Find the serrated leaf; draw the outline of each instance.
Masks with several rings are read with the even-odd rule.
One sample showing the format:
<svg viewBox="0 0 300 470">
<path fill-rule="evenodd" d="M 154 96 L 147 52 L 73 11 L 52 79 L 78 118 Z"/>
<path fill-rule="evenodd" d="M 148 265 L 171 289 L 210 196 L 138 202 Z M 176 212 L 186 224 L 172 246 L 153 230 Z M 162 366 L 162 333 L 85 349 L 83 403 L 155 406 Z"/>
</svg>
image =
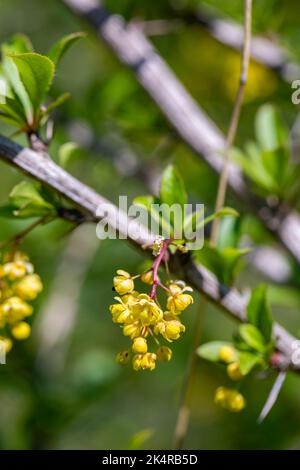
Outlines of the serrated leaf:
<svg viewBox="0 0 300 470">
<path fill-rule="evenodd" d="M 286 146 L 287 142 L 288 134 L 286 127 L 283 122 L 278 112 L 275 107 L 269 104 L 266 104 L 261 107 L 257 113 L 255 120 L 255 127 L 256 137 L 260 145 L 263 150 L 273 150 L 282 147 Z"/>
<path fill-rule="evenodd" d="M 204 344 L 197 348 L 196 352 L 198 356 L 209 361 L 214 362 L 219 362 L 219 352 L 222 347 L 227 346 L 233 346 L 232 343 L 224 341 L 213 341 Z"/>
<path fill-rule="evenodd" d="M 247 317 L 249 322 L 257 328 L 258 328 L 261 333 L 267 342 L 270 342 L 272 337 L 272 331 L 273 321 L 271 311 L 267 301 L 267 288 L 265 285 L 261 285 L 253 290 L 247 308 Z"/>
<path fill-rule="evenodd" d="M 183 208 L 187 201 L 187 197 L 183 180 L 180 175 L 177 169 L 173 165 L 169 165 L 163 173 L 160 186 L 160 196 L 161 202 L 171 206 L 174 204 L 179 204 Z"/>
<path fill-rule="evenodd" d="M 257 351 L 263 353 L 266 351 L 266 347 L 265 340 L 261 332 L 254 325 L 250 324 L 244 324 L 239 327 L 239 333 L 242 339 L 246 342 L 248 346 Z"/>
<path fill-rule="evenodd" d="M 35 116 L 39 113 L 41 104 L 43 103 L 54 78 L 55 68 L 54 63 L 47 57 L 36 53 L 32 53 L 17 54 L 10 56 L 10 58 L 17 68 L 20 79 L 28 96 L 33 109 L 34 115 Z"/>
<path fill-rule="evenodd" d="M 69 48 L 76 42 L 80 39 L 86 36 L 86 34 L 82 32 L 78 32 L 76 33 L 72 33 L 62 38 L 55 43 L 50 50 L 48 54 L 49 58 L 57 65 L 57 64 L 62 58 Z"/>
</svg>

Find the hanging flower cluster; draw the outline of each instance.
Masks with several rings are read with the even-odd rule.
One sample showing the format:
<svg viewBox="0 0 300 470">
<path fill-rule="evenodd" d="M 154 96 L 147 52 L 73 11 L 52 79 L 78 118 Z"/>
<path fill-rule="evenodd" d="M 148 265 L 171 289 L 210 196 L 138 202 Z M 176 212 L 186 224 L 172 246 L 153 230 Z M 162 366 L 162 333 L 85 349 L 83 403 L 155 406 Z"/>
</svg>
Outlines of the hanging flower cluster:
<svg viewBox="0 0 300 470">
<path fill-rule="evenodd" d="M 34 273 L 34 268 L 25 254 L 18 252 L 7 253 L 3 258 L 2 264 L 0 264 L 0 340 L 4 342 L 6 352 L 9 352 L 13 344 L 12 338 L 19 340 L 23 340 L 29 337 L 32 329 L 26 319 L 32 315 L 33 309 L 29 302 L 33 301 L 42 290 L 43 286 L 40 277 Z"/>
<path fill-rule="evenodd" d="M 165 285 L 160 282 L 157 273 L 159 265 L 167 251 L 167 245 L 164 245 L 153 264 L 153 268 L 140 275 L 132 276 L 127 272 L 119 269 L 113 280 L 114 290 L 120 295 L 114 299 L 118 302 L 111 305 L 110 310 L 113 322 L 120 324 L 124 335 L 129 337 L 132 341 L 131 351 L 120 352 L 117 356 L 117 360 L 121 365 L 129 364 L 132 359 L 133 370 L 155 369 L 157 360 L 164 362 L 170 361 L 172 357 L 172 351 L 170 347 L 160 345 L 159 336 L 170 343 L 178 339 L 185 330 L 185 327 L 181 321 L 181 313 L 193 302 L 193 298 L 189 293 L 192 289 L 186 286 L 183 281 L 170 281 Z M 146 284 L 152 285 L 151 294 L 141 293 L 135 290 L 134 280 L 139 277 Z M 161 287 L 167 296 L 165 309 L 163 309 L 157 298 L 157 287 Z M 150 352 L 148 342 L 151 337 L 158 347 L 155 352 Z"/>
<path fill-rule="evenodd" d="M 236 390 L 232 388 L 227 388 L 222 386 L 218 387 L 215 393 L 215 403 L 232 412 L 238 412 L 244 409 L 246 402 L 244 397 L 241 393 Z M 241 371 L 237 352 L 235 348 L 229 345 L 227 346 L 222 346 L 219 351 L 219 360 L 227 365 L 227 374 L 231 380 L 236 381 L 241 381 L 244 377 Z"/>
</svg>

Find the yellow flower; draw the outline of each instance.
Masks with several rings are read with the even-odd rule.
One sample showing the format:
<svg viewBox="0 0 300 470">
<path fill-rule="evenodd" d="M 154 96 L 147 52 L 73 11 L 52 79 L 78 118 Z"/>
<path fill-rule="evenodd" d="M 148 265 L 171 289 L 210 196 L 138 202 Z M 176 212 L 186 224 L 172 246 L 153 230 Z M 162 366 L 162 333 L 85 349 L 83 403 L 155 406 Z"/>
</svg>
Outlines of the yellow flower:
<svg viewBox="0 0 300 470">
<path fill-rule="evenodd" d="M 141 276 L 141 281 L 147 284 L 152 285 L 153 283 L 153 271 L 152 269 L 148 271 L 143 273 Z"/>
<path fill-rule="evenodd" d="M 159 333 L 168 341 L 171 342 L 178 339 L 180 336 L 181 332 L 185 332 L 185 327 L 180 321 L 176 320 L 169 320 L 171 321 L 166 321 L 160 322 L 156 325 L 154 330 L 156 334 Z"/>
<path fill-rule="evenodd" d="M 25 322 L 20 322 L 13 326 L 11 332 L 12 330 L 12 335 L 18 340 L 23 340 L 27 339 L 30 335 L 31 331 L 31 328 L 29 324 Z"/>
<path fill-rule="evenodd" d="M 237 362 L 233 362 L 227 366 L 227 373 L 229 377 L 233 380 L 238 381 L 244 378 L 244 376 L 241 372 L 239 363 Z"/>
<path fill-rule="evenodd" d="M 167 298 L 167 307 L 171 312 L 175 314 L 179 314 L 186 309 L 189 305 L 193 303 L 193 297 L 189 294 L 183 293 L 186 291 L 192 291 L 192 289 L 184 286 L 183 288 L 177 283 L 171 283 L 169 287 L 171 295 Z"/>
<path fill-rule="evenodd" d="M 138 320 L 145 326 L 157 323 L 163 316 L 163 312 L 153 299 L 152 299 L 146 294 L 140 294 L 132 305 L 131 307 L 133 315 Z"/>
<path fill-rule="evenodd" d="M 228 407 L 229 411 L 234 412 L 239 412 L 245 408 L 246 404 L 245 397 L 244 399 L 243 395 L 237 392 L 236 392 L 231 395 L 230 396 L 228 400 Z"/>
<path fill-rule="evenodd" d="M 4 316 L 9 323 L 14 323 L 26 317 L 31 315 L 33 311 L 33 307 L 22 300 L 18 297 L 14 296 L 4 301 L 4 303 L 0 305 L 0 317 Z"/>
<path fill-rule="evenodd" d="M 43 287 L 40 277 L 36 274 L 29 274 L 31 275 L 26 275 L 22 280 L 16 283 L 13 287 L 15 293 L 24 300 L 34 300 L 41 291 L 42 291 Z"/>
<path fill-rule="evenodd" d="M 0 337 L 0 343 L 2 342 L 4 343 L 4 347 L 5 353 L 7 353 L 12 349 L 13 343 L 11 339 L 7 337 Z"/>
<path fill-rule="evenodd" d="M 117 270 L 117 274 L 118 275 L 113 278 L 113 284 L 116 291 L 117 292 L 121 295 L 127 294 L 132 292 L 134 289 L 134 282 L 129 273 L 123 270 Z"/>
<path fill-rule="evenodd" d="M 131 306 L 135 301 L 136 303 L 136 298 L 137 298 L 139 294 L 140 293 L 136 291 L 132 291 L 130 294 L 126 294 L 122 296 L 122 303 L 128 305 L 126 306 Z"/>
<path fill-rule="evenodd" d="M 141 363 L 140 367 L 143 369 L 147 369 L 151 370 L 151 371 L 155 369 L 156 365 L 156 361 L 157 357 L 156 354 L 152 353 L 147 353 L 142 356 Z"/>
<path fill-rule="evenodd" d="M 111 314 L 112 314 L 113 322 L 118 323 L 122 323 L 129 322 L 131 318 L 131 313 L 128 307 L 124 304 L 120 298 L 115 299 L 122 303 L 116 304 L 114 304 L 109 307 Z"/>
<path fill-rule="evenodd" d="M 134 339 L 132 347 L 133 352 L 137 354 L 143 354 L 147 353 L 148 348 L 146 339 L 142 337 L 138 337 Z"/>
<path fill-rule="evenodd" d="M 245 407 L 246 403 L 245 399 L 242 394 L 241 394 L 235 390 L 224 387 L 218 387 L 215 393 L 215 400 L 214 398 L 215 403 L 220 405 L 224 408 L 232 412 L 239 412 Z"/>
<path fill-rule="evenodd" d="M 121 365 L 128 365 L 130 361 L 130 352 L 128 351 L 122 351 L 117 354 L 116 359 L 117 363 L 119 363 Z"/>
<path fill-rule="evenodd" d="M 221 386 L 217 388 L 215 394 L 214 401 L 216 404 L 220 404 L 221 406 L 224 404 L 226 399 L 228 395 L 228 389 L 227 389 L 224 387 Z"/>
<path fill-rule="evenodd" d="M 134 322 L 129 324 L 126 324 L 123 329 L 123 333 L 125 336 L 129 336 L 132 340 L 133 339 L 137 337 L 140 336 L 140 335 L 142 328 L 139 322 L 137 321 Z"/>
<path fill-rule="evenodd" d="M 224 345 L 226 346 L 222 346 L 219 351 L 219 360 L 227 364 L 228 364 L 236 360 L 237 356 L 237 352 L 236 352 L 235 348 L 229 345 Z"/>
<path fill-rule="evenodd" d="M 27 271 L 26 264 L 22 261 L 17 261 L 15 262 L 7 263 L 3 266 L 4 276 L 8 278 L 11 282 L 12 281 L 23 278 L 26 275 Z"/>
<path fill-rule="evenodd" d="M 143 356 L 144 355 L 138 354 L 133 357 L 132 365 L 133 363 L 133 368 L 136 372 L 137 371 L 141 369 L 141 363 Z"/>
<path fill-rule="evenodd" d="M 161 346 L 163 347 L 158 348 L 157 353 L 157 358 L 162 362 L 168 362 L 171 360 L 172 356 L 172 351 L 169 347 L 165 346 Z"/>
</svg>

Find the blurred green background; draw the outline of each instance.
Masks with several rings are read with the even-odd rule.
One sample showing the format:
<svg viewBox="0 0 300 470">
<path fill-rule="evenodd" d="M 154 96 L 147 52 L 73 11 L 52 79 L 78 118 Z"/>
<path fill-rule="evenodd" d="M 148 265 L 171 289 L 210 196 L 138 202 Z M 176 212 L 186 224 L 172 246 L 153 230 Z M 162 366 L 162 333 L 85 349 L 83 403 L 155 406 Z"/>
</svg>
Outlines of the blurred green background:
<svg viewBox="0 0 300 470">
<path fill-rule="evenodd" d="M 170 448 L 180 393 L 193 333 L 193 324 L 199 298 L 185 316 L 187 332 L 174 348 L 174 359 L 169 365 L 160 365 L 154 373 L 136 373 L 115 363 L 115 353 L 127 347 L 128 341 L 111 321 L 108 307 L 112 300 L 112 278 L 117 267 L 136 273 L 144 259 L 123 241 L 97 241 L 94 225 L 79 229 L 70 236 L 65 235 L 69 227 L 65 222 L 56 222 L 33 232 L 25 241 L 23 249 L 28 251 L 46 287 L 36 303 L 32 339 L 15 345 L 5 366 L 0 366 L 0 449 L 83 449 Z M 90 34 L 68 53 L 59 67 L 52 96 L 69 90 L 73 97 L 56 113 L 55 136 L 50 153 L 58 160 L 60 145 L 68 141 L 75 141 L 84 149 L 67 164 L 67 170 L 116 203 L 121 193 L 131 197 L 148 192 L 144 178 L 135 176 L 140 165 L 149 176 L 153 167 L 163 168 L 169 161 L 174 161 L 182 173 L 192 201 L 202 202 L 211 208 L 215 199 L 217 178 L 176 136 L 160 112 L 137 83 L 132 73 L 119 64 L 104 44 L 98 41 L 90 30 L 67 10 L 59 0 L 0 0 L 0 41 L 20 32 L 30 35 L 37 52 L 45 53 L 56 39 L 70 32 L 84 30 Z M 162 0 L 154 2 L 143 0 L 109 0 L 105 3 L 111 10 L 122 14 L 128 19 L 170 19 L 171 31 L 150 38 L 187 88 L 222 130 L 226 131 L 232 108 L 239 67 L 239 54 L 216 42 L 200 25 L 175 21 L 187 11 L 194 12 L 199 5 L 210 7 L 212 12 L 242 22 L 243 1 Z M 243 389 L 247 402 L 246 410 L 235 416 L 213 405 L 213 397 L 216 386 L 228 383 L 224 370 L 199 360 L 192 410 L 191 426 L 186 442 L 187 449 L 283 449 L 300 448 L 300 409 L 299 378 L 290 374 L 275 408 L 263 424 L 258 425 L 256 421 L 275 377 L 274 373 L 264 380 L 247 379 Z M 237 141 L 241 145 L 253 137 L 253 120 L 258 107 L 266 101 L 277 104 L 290 127 L 296 119 L 297 109 L 291 102 L 291 87 L 275 73 L 253 63 Z M 300 5 L 298 1 L 261 0 L 254 3 L 254 30 L 273 38 L 286 47 L 294 60 L 300 59 L 299 23 Z M 270 296 L 275 317 L 297 336 L 300 330 L 299 288 L 272 286 Z M 230 338 L 235 325 L 214 307 L 209 307 L 204 324 L 203 341 Z M 0 187 L 0 202 L 4 204 L 12 187 L 24 177 L 1 162 Z M 0 219 L 1 241 L 21 230 L 27 224 Z M 247 217 L 253 237 L 258 244 L 275 244 L 252 218 Z M 239 281 L 241 287 L 257 285 L 263 278 L 249 266 Z M 0 132 L 10 136 L 13 131 L 1 123 Z M 227 202 L 244 211 L 234 199 L 229 197 Z M 295 271 L 295 281 L 300 273 Z"/>
</svg>

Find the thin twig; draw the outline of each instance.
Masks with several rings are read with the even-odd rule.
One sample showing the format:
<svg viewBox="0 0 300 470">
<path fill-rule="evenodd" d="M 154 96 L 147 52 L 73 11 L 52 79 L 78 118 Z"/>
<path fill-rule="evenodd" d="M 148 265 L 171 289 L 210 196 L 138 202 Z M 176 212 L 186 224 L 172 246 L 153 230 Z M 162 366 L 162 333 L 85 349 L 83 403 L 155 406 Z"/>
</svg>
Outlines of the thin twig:
<svg viewBox="0 0 300 470">
<path fill-rule="evenodd" d="M 252 7 L 252 0 L 244 0 L 244 40 L 242 54 L 241 70 L 238 90 L 229 126 L 228 134 L 225 147 L 223 168 L 220 177 L 215 207 L 216 212 L 222 209 L 224 206 L 226 194 L 230 162 L 229 155 L 232 146 L 235 139 L 247 79 L 250 55 L 251 29 Z M 206 300 L 203 300 L 199 307 L 199 311 L 196 318 L 193 346 L 186 375 L 183 386 L 177 421 L 175 429 L 174 444 L 176 449 L 181 449 L 188 431 L 189 424 L 191 400 L 196 369 L 196 349 L 200 342 L 202 328 L 207 304 Z M 211 245 L 215 246 L 217 242 L 219 219 L 215 219 L 212 225 L 210 240 Z"/>
<path fill-rule="evenodd" d="M 226 140 L 224 156 L 224 163 L 220 178 L 216 201 L 215 208 L 216 212 L 223 208 L 225 201 L 227 187 L 230 158 L 229 157 L 231 149 L 235 139 L 243 100 L 245 88 L 247 80 L 250 56 L 251 33 L 252 13 L 252 0 L 244 0 L 244 7 L 245 11 L 244 18 L 244 38 L 242 54 L 242 59 L 239 86 L 232 114 L 229 126 L 228 134 Z M 213 221 L 211 236 L 211 244 L 216 246 L 220 221 L 218 218 Z"/>
<path fill-rule="evenodd" d="M 47 222 L 48 216 L 44 216 L 28 226 L 27 228 L 5 241 L 0 244 L 0 250 L 2 250 L 8 246 L 12 244 L 20 244 L 23 239 L 27 235 L 34 229 L 38 226 L 43 224 Z"/>
</svg>

